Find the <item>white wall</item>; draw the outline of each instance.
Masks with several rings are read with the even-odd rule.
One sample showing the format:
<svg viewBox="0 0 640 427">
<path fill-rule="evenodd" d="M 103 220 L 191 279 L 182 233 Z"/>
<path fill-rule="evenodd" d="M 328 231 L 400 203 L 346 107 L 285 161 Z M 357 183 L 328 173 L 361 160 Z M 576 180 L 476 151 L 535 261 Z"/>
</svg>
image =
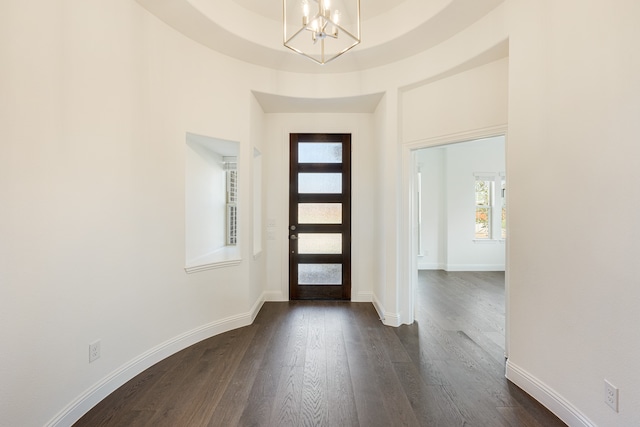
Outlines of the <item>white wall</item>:
<svg viewBox="0 0 640 427">
<path fill-rule="evenodd" d="M 576 410 L 581 416 L 571 417 L 571 425 L 640 426 L 640 333 L 638 259 L 640 188 L 637 184 L 640 167 L 640 78 L 640 57 L 638 53 L 640 3 L 634 0 L 595 1 L 509 0 L 510 45 L 509 126 L 507 161 L 509 180 L 509 226 L 508 267 L 510 320 L 509 325 L 510 355 L 508 376 L 552 407 L 564 402 L 563 414 Z M 608 379 L 621 390 L 619 414 L 604 404 L 604 379 Z"/>
<path fill-rule="evenodd" d="M 418 260 L 418 268 L 429 269 L 443 269 L 449 271 L 502 271 L 505 267 L 505 242 L 500 240 L 474 241 L 474 214 L 475 210 L 474 173 L 505 173 L 505 148 L 504 137 L 494 137 L 473 141 L 420 150 L 416 154 L 416 161 L 422 165 L 423 198 L 422 219 L 422 239 L 426 251 Z"/>
<path fill-rule="evenodd" d="M 416 143 L 425 142 L 437 137 L 459 134 L 463 132 L 505 125 L 507 120 L 508 58 L 504 58 L 479 67 L 438 80 L 404 90 L 402 94 L 402 142 L 407 143 Z M 466 140 L 462 137 L 458 141 Z"/>
<path fill-rule="evenodd" d="M 249 301 L 259 301 L 263 299 L 269 299 L 266 289 L 266 262 L 265 245 L 266 241 L 265 196 L 267 189 L 264 177 L 265 125 L 264 114 L 261 107 L 253 95 L 249 95 L 250 101 L 250 110 L 249 114 L 250 126 L 250 142 L 245 149 L 250 152 L 252 162 L 257 150 L 260 154 L 258 164 L 258 170 L 248 167 L 250 180 L 252 184 L 251 193 L 251 205 L 242 202 L 247 197 L 239 197 L 241 211 L 251 215 L 250 223 L 252 227 L 250 234 L 252 240 L 251 251 L 254 261 L 250 263 L 251 267 L 249 285 Z M 254 206 L 253 203 L 260 201 L 260 206 Z M 254 196 L 257 191 L 259 197 Z M 257 227 L 261 229 L 259 233 Z"/>
<path fill-rule="evenodd" d="M 416 163 L 421 173 L 421 211 L 420 238 L 421 250 L 417 262 L 418 269 L 445 269 L 446 265 L 447 237 L 446 233 L 447 225 L 446 198 L 445 155 L 446 147 L 433 147 L 416 151 Z"/>
<path fill-rule="evenodd" d="M 207 336 L 251 322 L 262 289 L 256 290 L 249 280 L 265 275 L 258 270 L 250 279 L 251 253 L 251 197 L 243 198 L 241 212 L 242 265 L 187 275 L 184 270 L 185 248 L 185 132 L 190 132 L 241 142 L 241 169 L 249 171 L 252 148 L 246 123 L 250 109 L 249 83 L 257 79 L 255 69 L 223 58 L 177 34 L 129 0 L 101 1 L 57 1 L 29 3 L 5 0 L 1 16 L 0 119 L 0 217 L 0 323 L 0 426 L 40 426 L 51 420 L 66 424 L 115 386 L 159 358 Z M 102 358 L 88 364 L 88 343 L 101 338 Z M 241 191 L 250 194 L 250 172 L 241 177 Z"/>
<path fill-rule="evenodd" d="M 494 241 L 487 242 L 473 241 L 474 230 L 475 196 L 474 188 L 475 178 L 473 174 L 479 172 L 492 172 L 496 173 L 505 171 L 505 158 L 504 137 L 495 137 L 462 144 L 455 144 L 447 146 L 445 171 L 447 192 L 446 196 L 447 228 L 447 254 L 446 271 L 497 271 L 504 270 L 505 262 L 505 252 L 504 241 Z"/>
</svg>

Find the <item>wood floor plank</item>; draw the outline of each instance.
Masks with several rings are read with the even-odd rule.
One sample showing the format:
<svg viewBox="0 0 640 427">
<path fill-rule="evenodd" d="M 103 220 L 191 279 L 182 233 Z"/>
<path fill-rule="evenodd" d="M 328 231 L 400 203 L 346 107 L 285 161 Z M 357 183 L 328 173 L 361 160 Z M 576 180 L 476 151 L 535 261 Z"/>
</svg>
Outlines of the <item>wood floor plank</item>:
<svg viewBox="0 0 640 427">
<path fill-rule="evenodd" d="M 415 323 L 394 328 L 384 326 L 372 304 L 328 301 L 302 301 L 265 303 L 252 325 L 212 337 L 173 355 L 140 374 L 106 398 L 76 423 L 77 427 L 105 427 L 178 426 L 182 427 L 235 426 L 279 427 L 284 426 L 422 426 L 561 427 L 564 423 L 504 377 L 504 274 L 491 272 L 421 272 L 416 292 Z"/>
<path fill-rule="evenodd" d="M 345 328 L 344 333 L 348 364 L 354 393 L 354 399 L 359 421 L 361 426 L 388 426 L 393 425 L 393 420 L 385 409 L 383 397 L 383 391 L 375 380 L 377 373 L 369 359 L 363 338 L 359 328 L 355 327 L 357 323 L 356 312 L 361 313 L 354 304 L 354 309 L 347 314 L 349 328 Z"/>
<path fill-rule="evenodd" d="M 301 412 L 301 426 L 328 426 L 328 420 L 327 379 L 327 370 L 324 317 L 324 310 L 317 309 L 309 312 L 308 340 L 306 348 L 302 389 Z"/>
<path fill-rule="evenodd" d="M 293 325 L 286 314 L 288 310 L 288 303 L 273 303 L 266 306 L 266 310 L 255 322 L 267 323 L 275 326 L 274 332 L 265 348 L 261 363 L 256 373 L 246 405 L 244 405 L 242 415 L 238 422 L 238 426 L 261 426 L 269 422 L 276 395 L 275 390 L 277 390 L 282 370 L 282 362 Z"/>
<path fill-rule="evenodd" d="M 378 383 L 378 387 L 382 392 L 382 400 L 388 414 L 396 426 L 415 426 L 419 425 L 406 394 L 402 391 L 402 386 L 393 368 L 393 362 L 389 356 L 390 353 L 395 355 L 395 352 L 389 349 L 391 343 L 385 342 L 384 328 L 373 327 L 375 319 L 370 316 L 363 316 L 359 318 L 361 323 L 361 334 L 363 338 L 364 348 L 366 352 L 366 357 L 376 373 L 375 379 Z"/>
<path fill-rule="evenodd" d="M 464 420 L 459 410 L 456 405 L 442 389 L 442 386 L 427 385 L 413 363 L 395 363 L 394 368 L 399 378 L 420 425 L 425 426 L 440 426 L 445 427 L 457 425 L 463 425 Z"/>
<path fill-rule="evenodd" d="M 327 400 L 329 411 L 329 426 L 359 426 L 350 372 L 348 364 L 347 355 L 343 331 L 343 323 L 348 321 L 345 315 L 345 311 L 350 309 L 348 303 L 339 302 L 334 304 L 325 317 L 325 335 L 327 354 Z"/>
<path fill-rule="evenodd" d="M 509 423 L 510 427 L 546 427 L 542 425 L 531 416 L 527 411 L 520 407 L 499 407 L 498 410 L 502 417 Z"/>
<path fill-rule="evenodd" d="M 487 385 L 483 383 L 479 383 L 467 376 L 468 368 L 461 362 L 454 360 L 449 360 L 445 361 L 436 361 L 440 368 L 448 376 L 450 384 L 443 387 L 456 405 L 468 424 L 473 425 L 503 427 L 508 427 L 508 423 L 503 419 L 496 408 L 501 404 L 501 400 L 492 393 L 493 390 L 487 391 Z"/>
<path fill-rule="evenodd" d="M 274 403 L 268 425 L 273 426 L 292 427 L 300 425 L 301 416 L 300 412 L 302 396 L 302 387 L 304 376 L 304 367 L 298 366 L 282 366 L 279 375 L 280 380 L 275 395 Z"/>
<path fill-rule="evenodd" d="M 191 369 L 186 370 L 180 369 L 176 371 L 182 374 L 174 379 L 174 384 L 170 393 L 166 393 L 166 400 L 159 406 L 162 410 L 157 411 L 155 416 L 150 419 L 146 425 L 150 426 L 174 426 L 179 422 L 185 422 L 189 425 L 206 425 L 211 414 L 218 404 L 239 365 L 241 359 L 255 336 L 256 328 L 251 327 L 238 330 L 236 334 L 229 334 L 230 339 L 214 350 L 207 348 Z"/>
<path fill-rule="evenodd" d="M 278 326 L 273 323 L 257 323 L 253 325 L 256 330 L 254 336 L 238 365 L 233 375 L 233 379 L 226 388 L 225 392 L 220 401 L 211 414 L 207 413 L 203 414 L 204 419 L 209 418 L 208 425 L 212 427 L 221 426 L 231 426 L 238 425 L 245 408 L 237 403 L 242 402 L 247 402 L 255 380 L 260 368 L 271 339 Z M 190 420 L 190 425 L 202 425 L 204 420 Z"/>
</svg>

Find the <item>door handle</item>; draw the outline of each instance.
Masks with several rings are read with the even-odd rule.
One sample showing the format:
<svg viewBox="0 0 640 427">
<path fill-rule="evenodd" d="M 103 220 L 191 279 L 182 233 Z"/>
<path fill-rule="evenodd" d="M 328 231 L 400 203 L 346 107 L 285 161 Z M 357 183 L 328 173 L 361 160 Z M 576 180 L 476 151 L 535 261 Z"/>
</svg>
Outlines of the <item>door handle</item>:
<svg viewBox="0 0 640 427">
<path fill-rule="evenodd" d="M 291 231 L 296 230 L 296 226 L 295 225 L 291 225 L 290 228 Z"/>
<path fill-rule="evenodd" d="M 297 238 L 297 236 L 295 235 L 290 235 L 290 239 L 292 240 L 296 240 Z"/>
</svg>

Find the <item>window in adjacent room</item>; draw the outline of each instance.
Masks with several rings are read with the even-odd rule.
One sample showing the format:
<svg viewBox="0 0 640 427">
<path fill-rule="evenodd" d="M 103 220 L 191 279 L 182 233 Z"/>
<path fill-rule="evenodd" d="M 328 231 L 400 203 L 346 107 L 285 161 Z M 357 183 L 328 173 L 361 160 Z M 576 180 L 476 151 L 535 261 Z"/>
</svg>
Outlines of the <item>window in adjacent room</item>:
<svg viewBox="0 0 640 427">
<path fill-rule="evenodd" d="M 501 240 L 506 238 L 506 182 L 504 173 L 475 173 L 475 229 L 474 240 Z"/>
</svg>

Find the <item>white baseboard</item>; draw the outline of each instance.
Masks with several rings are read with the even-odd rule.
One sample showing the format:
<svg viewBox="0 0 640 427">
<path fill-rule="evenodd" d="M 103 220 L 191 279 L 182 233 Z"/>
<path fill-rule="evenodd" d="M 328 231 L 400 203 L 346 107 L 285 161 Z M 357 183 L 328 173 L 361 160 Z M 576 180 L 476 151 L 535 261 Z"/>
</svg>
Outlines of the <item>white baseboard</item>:
<svg viewBox="0 0 640 427">
<path fill-rule="evenodd" d="M 263 293 L 265 301 L 276 302 L 288 301 L 289 300 L 288 296 L 285 296 L 282 291 L 276 290 L 278 291 L 266 291 Z"/>
<path fill-rule="evenodd" d="M 279 291 L 266 291 L 263 293 L 264 301 L 275 302 L 289 301 L 288 296 L 283 295 L 283 292 Z M 353 296 L 352 294 L 351 302 L 373 302 L 373 296 L 372 292 L 359 292 Z"/>
<path fill-rule="evenodd" d="M 266 300 L 264 291 L 258 299 L 257 299 L 252 307 L 249 312 L 250 316 L 250 320 L 249 324 L 253 324 L 254 321 L 260 311 Z"/>
<path fill-rule="evenodd" d="M 372 294 L 372 302 L 377 312 L 380 319 L 380 320 L 384 322 L 384 308 L 378 299 L 375 294 Z"/>
<path fill-rule="evenodd" d="M 497 264 L 493 265 L 489 264 L 437 264 L 434 263 L 430 264 L 418 264 L 418 270 L 442 270 L 451 272 L 464 271 L 505 271 L 505 264 Z"/>
<path fill-rule="evenodd" d="M 515 384 L 526 392 L 570 426 L 575 427 L 596 427 L 594 423 L 592 422 L 569 402 L 544 383 L 528 373 L 523 369 L 508 360 L 506 366 L 506 378 Z"/>
<path fill-rule="evenodd" d="M 445 264 L 439 263 L 418 263 L 418 270 L 445 270 L 446 268 Z"/>
<path fill-rule="evenodd" d="M 444 266 L 444 270 L 452 272 L 461 271 L 497 271 L 505 271 L 505 264 L 494 264 L 496 265 L 488 264 L 448 264 Z"/>
<path fill-rule="evenodd" d="M 353 294 L 351 300 L 353 302 L 372 302 L 373 300 L 373 293 L 371 292 L 359 292 L 354 296 Z"/>
<path fill-rule="evenodd" d="M 400 315 L 397 313 L 393 313 L 385 312 L 383 323 L 387 326 L 398 327 L 402 324 Z"/>
<path fill-rule="evenodd" d="M 399 313 L 391 313 L 386 311 L 383 306 L 374 294 L 372 294 L 372 302 L 378 314 L 380 319 L 384 325 L 398 327 L 401 325 L 401 319 Z"/>
<path fill-rule="evenodd" d="M 160 361 L 186 348 L 203 340 L 253 323 L 265 300 L 267 293 L 263 293 L 248 312 L 215 321 L 179 335 L 151 349 L 125 364 L 94 385 L 79 396 L 62 410 L 45 425 L 49 427 L 67 427 L 72 425 L 86 413 L 102 400 L 118 388 L 137 375 Z"/>
</svg>

